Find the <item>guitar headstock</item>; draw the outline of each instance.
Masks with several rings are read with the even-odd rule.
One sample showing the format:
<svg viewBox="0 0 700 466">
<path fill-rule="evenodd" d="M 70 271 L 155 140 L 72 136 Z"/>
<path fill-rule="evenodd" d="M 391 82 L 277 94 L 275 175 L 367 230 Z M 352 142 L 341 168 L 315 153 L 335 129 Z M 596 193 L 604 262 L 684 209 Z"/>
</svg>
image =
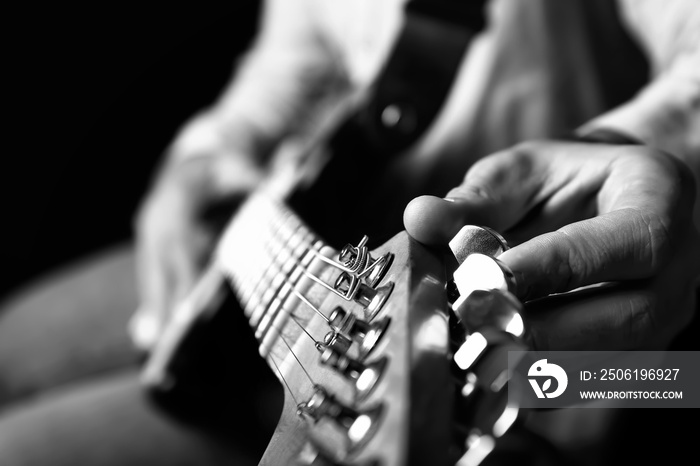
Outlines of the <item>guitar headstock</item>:
<svg viewBox="0 0 700 466">
<path fill-rule="evenodd" d="M 215 261 L 179 308 L 154 351 L 142 375 L 146 385 L 160 389 L 172 385 L 172 371 L 183 340 L 193 322 L 217 311 L 221 289 L 232 288 L 258 343 L 258 351 L 285 388 L 281 417 L 260 463 L 268 465 L 335 465 L 378 466 L 479 464 L 516 419 L 520 410 L 509 403 L 504 388 L 508 378 L 507 351 L 524 349 L 520 339 L 525 325 L 520 317 L 521 304 L 511 295 L 512 276 L 493 256 L 505 246 L 501 238 L 484 228 L 466 227 L 451 244 L 460 265 L 448 281 L 443 259 L 402 232 L 375 250 L 369 251 L 365 238 L 338 251 L 327 246 L 292 213 L 263 197 L 248 202 L 222 237 Z M 251 220 L 269 219 L 257 225 Z"/>
<path fill-rule="evenodd" d="M 294 347 L 284 341 L 287 350 L 277 355 L 271 346 L 269 357 L 288 392 L 280 423 L 261 464 L 342 465 L 478 464 L 493 451 L 497 440 L 513 426 L 520 414 L 518 406 L 508 399 L 506 385 L 509 377 L 508 352 L 524 350 L 523 337 L 522 305 L 512 294 L 514 283 L 511 273 L 493 257 L 508 247 L 502 238 L 488 229 L 468 226 L 450 244 L 460 265 L 446 284 L 443 264 L 437 257 L 403 233 L 369 254 L 362 240 L 358 246 L 347 246 L 339 253 L 328 249 L 318 252 L 319 261 L 304 302 L 308 318 L 297 336 Z M 283 369 L 274 359 L 290 357 L 294 360 Z M 323 317 L 323 309 L 333 310 L 324 318 L 313 320 L 314 313 Z M 322 340 L 313 338 L 315 332 L 326 332 Z M 310 306 L 310 300 L 320 303 L 318 307 Z"/>
<path fill-rule="evenodd" d="M 304 326 L 292 324 L 283 335 L 283 340 L 261 350 L 285 386 L 285 403 L 278 427 L 260 464 L 349 464 L 366 465 L 449 464 L 451 417 L 454 393 L 450 370 L 448 317 L 443 265 L 436 256 L 403 233 L 370 253 L 362 240 L 358 246 L 348 246 L 339 252 L 326 248 L 319 252 L 325 259 L 315 261 L 314 279 L 308 280 L 303 299 L 293 310 L 294 319 Z"/>
</svg>

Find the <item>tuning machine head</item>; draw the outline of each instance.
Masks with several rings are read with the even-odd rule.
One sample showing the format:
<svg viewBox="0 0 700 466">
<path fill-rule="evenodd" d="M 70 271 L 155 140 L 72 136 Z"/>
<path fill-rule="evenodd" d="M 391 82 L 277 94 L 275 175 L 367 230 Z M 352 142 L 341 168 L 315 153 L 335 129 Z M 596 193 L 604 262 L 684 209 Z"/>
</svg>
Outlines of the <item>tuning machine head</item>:
<svg viewBox="0 0 700 466">
<path fill-rule="evenodd" d="M 326 420 L 330 421 L 341 430 L 346 444 L 346 454 L 356 451 L 369 441 L 376 431 L 382 415 L 382 406 L 378 405 L 370 409 L 359 411 L 343 404 L 321 386 L 316 384 L 312 396 L 305 402 L 299 404 L 297 414 L 310 420 L 315 424 Z"/>
<path fill-rule="evenodd" d="M 509 249 L 507 242 L 500 234 L 487 227 L 470 225 L 466 225 L 455 235 L 449 243 L 449 247 L 458 263 L 462 264 L 469 255 L 476 253 L 487 255 L 491 257 L 496 257 L 508 249 Z"/>
<path fill-rule="evenodd" d="M 359 358 L 363 359 L 371 352 L 387 329 L 389 322 L 389 318 L 385 318 L 374 321 L 370 323 L 357 317 L 352 313 L 348 313 L 342 307 L 338 306 L 331 312 L 329 319 L 329 325 L 333 328 L 340 334 L 348 337 L 358 343 Z"/>
<path fill-rule="evenodd" d="M 346 379 L 352 383 L 357 395 L 357 401 L 362 401 L 369 395 L 376 386 L 382 375 L 386 364 L 386 358 L 382 358 L 367 364 L 358 361 L 340 352 L 331 346 L 325 348 L 321 354 L 321 363 L 332 368 Z"/>
</svg>

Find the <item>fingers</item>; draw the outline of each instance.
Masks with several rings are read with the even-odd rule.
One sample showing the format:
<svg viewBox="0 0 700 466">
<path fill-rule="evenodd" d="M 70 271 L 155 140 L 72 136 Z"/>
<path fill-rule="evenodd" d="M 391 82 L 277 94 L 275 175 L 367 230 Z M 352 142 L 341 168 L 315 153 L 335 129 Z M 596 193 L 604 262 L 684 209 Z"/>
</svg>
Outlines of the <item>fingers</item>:
<svg viewBox="0 0 700 466">
<path fill-rule="evenodd" d="M 623 209 L 563 227 L 556 231 L 536 237 L 501 254 L 498 258 L 514 272 L 518 286 L 516 293 L 520 299 L 526 300 L 574 289 L 582 286 L 605 281 L 639 279 L 652 276 L 670 258 L 671 242 L 664 225 L 636 209 Z"/>
<path fill-rule="evenodd" d="M 462 184 L 448 192 L 445 200 L 431 196 L 420 197 L 409 203 L 404 214 L 404 224 L 409 234 L 423 243 L 432 245 L 445 244 L 465 224 L 488 226 L 502 233 L 509 240 L 532 237 L 536 233 L 541 233 L 591 214 L 592 198 L 605 179 L 610 159 L 606 158 L 595 164 L 587 163 L 590 154 L 585 151 L 581 144 L 569 144 L 565 150 L 555 144 L 539 143 L 528 143 L 487 157 L 479 161 L 468 171 Z"/>
<path fill-rule="evenodd" d="M 462 185 L 449 191 L 452 202 L 433 197 L 417 198 L 408 205 L 404 215 L 406 230 L 416 239 L 430 245 L 446 244 L 464 223 L 488 226 L 502 233 L 508 241 L 524 242 L 498 257 L 517 274 L 519 299 L 531 299 L 603 281 L 635 279 L 653 276 L 668 260 L 678 237 L 688 225 L 692 210 L 692 181 L 668 157 L 643 148 L 623 146 L 594 146 L 583 144 L 537 143 L 525 145 L 488 157 L 471 169 Z"/>
<path fill-rule="evenodd" d="M 599 284 L 567 293 L 554 295 L 529 302 L 526 306 L 525 319 L 531 345 L 538 350 L 602 350 L 659 349 L 666 348 L 676 335 L 691 322 L 696 308 L 697 289 L 700 284 L 700 262 L 694 259 L 700 252 L 700 233 L 691 227 L 679 240 L 674 256 L 666 267 L 652 279 Z"/>
<path fill-rule="evenodd" d="M 668 262 L 690 227 L 692 206 L 688 201 L 691 188 L 674 166 L 662 157 L 644 157 L 640 154 L 634 154 L 635 158 L 624 156 L 614 160 L 610 165 L 604 182 L 596 196 L 598 216 L 563 226 L 555 231 L 538 236 L 502 254 L 499 258 L 515 272 L 518 283 L 517 295 L 525 300 L 560 292 L 603 281 L 640 279 L 654 276 Z"/>
<path fill-rule="evenodd" d="M 694 294 L 685 292 L 679 287 L 668 298 L 659 287 L 650 287 L 648 283 L 640 282 L 635 284 L 619 285 L 606 284 L 562 295 L 551 296 L 528 304 L 525 319 L 530 344 L 537 350 L 606 350 L 610 351 L 636 349 L 657 350 L 666 348 L 681 329 L 688 324 L 691 313 L 682 313 L 679 320 L 675 311 L 679 309 L 694 309 Z"/>
<path fill-rule="evenodd" d="M 148 349 L 155 343 L 176 305 L 191 289 L 198 275 L 202 262 L 203 247 L 206 242 L 196 224 L 190 211 L 191 204 L 185 202 L 177 190 L 167 188 L 159 190 L 147 201 L 139 215 L 136 226 L 137 234 L 137 274 L 141 304 L 132 322 L 132 338 L 137 346 L 143 349 Z"/>
</svg>

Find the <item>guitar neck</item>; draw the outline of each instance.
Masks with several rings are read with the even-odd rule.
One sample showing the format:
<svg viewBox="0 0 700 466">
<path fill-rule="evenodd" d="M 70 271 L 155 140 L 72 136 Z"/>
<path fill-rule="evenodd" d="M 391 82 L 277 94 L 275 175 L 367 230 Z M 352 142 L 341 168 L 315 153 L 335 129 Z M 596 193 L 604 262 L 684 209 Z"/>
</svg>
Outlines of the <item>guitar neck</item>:
<svg viewBox="0 0 700 466">
<path fill-rule="evenodd" d="M 327 255 L 331 250 L 284 204 L 263 193 L 255 193 L 243 204 L 223 235 L 216 253 L 217 267 L 226 277 L 233 288 L 260 345 L 260 352 L 263 357 L 267 356 L 274 342 L 293 316 L 291 310 L 299 303 L 294 301 L 305 300 L 304 293 L 310 285 L 309 276 L 324 263 L 318 260 L 322 252 Z"/>
</svg>

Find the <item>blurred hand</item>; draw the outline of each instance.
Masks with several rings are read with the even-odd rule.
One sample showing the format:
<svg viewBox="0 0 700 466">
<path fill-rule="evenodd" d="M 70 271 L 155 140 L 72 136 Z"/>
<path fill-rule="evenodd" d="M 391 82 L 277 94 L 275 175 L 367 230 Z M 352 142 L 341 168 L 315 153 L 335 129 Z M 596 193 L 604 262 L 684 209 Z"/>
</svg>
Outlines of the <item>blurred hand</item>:
<svg viewBox="0 0 700 466">
<path fill-rule="evenodd" d="M 196 129 L 198 137 L 181 137 L 172 149 L 165 167 L 139 209 L 135 222 L 137 265 L 137 274 L 141 303 L 132 321 L 131 334 L 135 344 L 142 349 L 148 349 L 154 344 L 174 308 L 189 292 L 212 253 L 220 232 L 242 198 L 257 185 L 262 175 L 260 168 L 251 162 L 250 158 L 227 151 L 216 137 L 200 137 L 204 131 L 200 124 Z"/>
<path fill-rule="evenodd" d="M 445 199 L 428 196 L 416 198 L 405 208 L 404 219 L 406 230 L 417 240 L 430 245 L 445 245 L 464 224 L 488 226 L 501 233 L 514 246 L 499 257 L 515 274 L 518 286 L 516 293 L 521 300 L 527 301 L 525 319 L 532 345 L 539 350 L 582 350 L 653 349 L 665 347 L 679 331 L 689 323 L 695 309 L 695 292 L 700 274 L 700 238 L 692 220 L 695 184 L 689 171 L 680 161 L 646 147 L 557 142 L 529 142 L 482 159 L 469 170 L 462 184 L 448 192 Z"/>
</svg>

